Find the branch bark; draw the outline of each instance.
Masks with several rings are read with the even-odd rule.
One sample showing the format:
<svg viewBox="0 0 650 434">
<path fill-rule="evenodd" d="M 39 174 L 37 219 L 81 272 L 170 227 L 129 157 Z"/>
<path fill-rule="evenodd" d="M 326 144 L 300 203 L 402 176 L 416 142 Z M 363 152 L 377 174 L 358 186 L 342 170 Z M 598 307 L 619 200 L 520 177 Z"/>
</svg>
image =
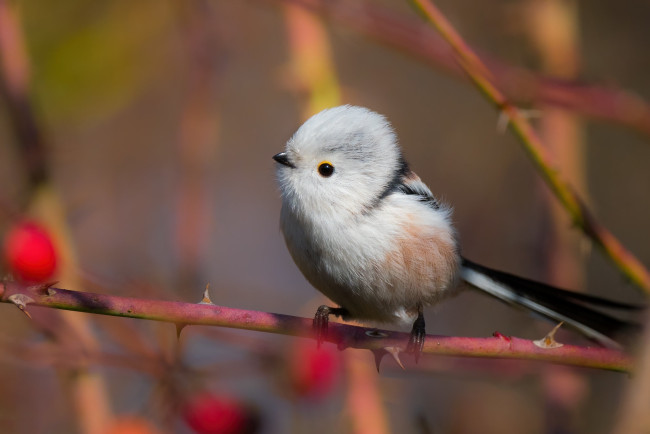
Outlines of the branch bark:
<svg viewBox="0 0 650 434">
<path fill-rule="evenodd" d="M 47 284 L 30 286 L 16 282 L 3 282 L 0 286 L 0 302 L 11 303 L 26 311 L 30 305 L 97 314 L 144 319 L 173 323 L 179 326 L 192 325 L 217 326 L 293 336 L 312 337 L 312 319 L 287 315 L 231 308 L 205 303 L 189 303 L 142 299 L 68 290 L 54 287 Z M 539 348 L 532 341 L 498 334 L 493 337 L 483 338 L 428 335 L 423 350 L 424 354 L 437 355 L 542 361 L 575 366 L 625 372 L 632 371 L 632 358 L 620 351 L 597 347 L 586 347 L 566 345 L 556 348 Z M 327 341 L 336 344 L 340 349 L 351 348 L 379 351 L 405 347 L 409 337 L 407 333 L 374 329 L 337 323 L 330 323 Z"/>
</svg>

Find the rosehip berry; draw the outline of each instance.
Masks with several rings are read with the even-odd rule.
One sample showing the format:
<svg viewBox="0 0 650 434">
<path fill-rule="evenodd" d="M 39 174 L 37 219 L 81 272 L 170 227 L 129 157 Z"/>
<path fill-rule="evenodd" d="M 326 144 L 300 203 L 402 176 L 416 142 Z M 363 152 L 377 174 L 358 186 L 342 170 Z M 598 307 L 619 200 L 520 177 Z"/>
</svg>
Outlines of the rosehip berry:
<svg viewBox="0 0 650 434">
<path fill-rule="evenodd" d="M 251 432 L 251 427 L 248 408 L 241 403 L 231 398 L 222 396 L 217 396 L 206 392 L 198 395 L 189 401 L 184 411 L 184 418 L 190 427 L 196 432 L 200 434 L 238 434 Z"/>
<path fill-rule="evenodd" d="M 57 255 L 50 235 L 43 227 L 33 222 L 25 221 L 15 225 L 7 234 L 4 241 L 4 256 L 9 269 L 16 278 L 28 282 L 43 282 L 52 277 L 56 271 L 57 261 Z"/>
<path fill-rule="evenodd" d="M 311 341 L 298 343 L 293 353 L 291 368 L 292 385 L 295 391 L 301 396 L 313 399 L 323 398 L 331 392 L 336 384 L 341 374 L 342 365 L 341 360 L 341 355 L 339 351 L 330 346 L 323 346 L 319 349 Z"/>
</svg>

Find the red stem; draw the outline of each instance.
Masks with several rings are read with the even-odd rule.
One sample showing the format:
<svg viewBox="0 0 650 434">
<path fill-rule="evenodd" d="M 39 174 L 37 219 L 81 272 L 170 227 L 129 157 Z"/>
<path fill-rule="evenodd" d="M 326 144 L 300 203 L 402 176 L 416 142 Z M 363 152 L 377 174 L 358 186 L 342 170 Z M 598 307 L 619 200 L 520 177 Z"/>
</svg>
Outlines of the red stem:
<svg viewBox="0 0 650 434">
<path fill-rule="evenodd" d="M 214 305 L 142 299 L 68 290 L 41 285 L 29 286 L 15 282 L 4 282 L 0 287 L 0 302 L 12 303 L 16 295 L 24 295 L 27 306 L 33 305 L 98 314 L 154 320 L 186 325 L 208 325 L 251 330 L 294 336 L 312 337 L 312 320 L 288 315 L 237 309 Z M 629 372 L 632 367 L 632 359 L 620 351 L 597 347 L 585 347 L 569 345 L 551 349 L 540 348 L 529 340 L 501 336 L 483 338 L 428 335 L 423 350 L 425 354 L 508 359 L 533 360 L 625 372 Z M 349 348 L 379 350 L 390 347 L 404 348 L 409 336 L 405 333 L 367 328 L 330 322 L 329 332 L 326 340 L 338 345 L 340 349 Z"/>
</svg>

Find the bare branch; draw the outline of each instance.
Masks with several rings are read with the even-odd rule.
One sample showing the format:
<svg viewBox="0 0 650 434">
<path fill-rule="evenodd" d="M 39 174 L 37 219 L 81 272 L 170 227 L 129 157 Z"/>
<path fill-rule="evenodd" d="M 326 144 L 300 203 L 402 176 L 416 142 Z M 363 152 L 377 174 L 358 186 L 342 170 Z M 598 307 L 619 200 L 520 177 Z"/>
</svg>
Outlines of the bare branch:
<svg viewBox="0 0 650 434">
<path fill-rule="evenodd" d="M 541 175 L 557 198 L 572 218 L 575 224 L 602 249 L 623 274 L 646 293 L 650 293 L 650 273 L 640 261 L 620 243 L 616 237 L 605 227 L 599 223 L 575 191 L 560 174 L 553 155 L 543 145 L 541 140 L 528 120 L 517 107 L 513 105 L 494 83 L 492 74 L 437 7 L 428 0 L 414 0 L 415 4 L 420 8 L 429 22 L 434 26 L 453 49 L 460 64 L 476 86 L 490 102 L 509 117 L 511 127 Z"/>
<path fill-rule="evenodd" d="M 219 326 L 293 336 L 312 337 L 312 319 L 257 311 L 243 310 L 208 304 L 176 302 L 133 298 L 68 290 L 45 285 L 29 286 L 15 282 L 4 282 L 0 287 L 0 302 L 10 303 L 10 297 L 21 293 L 31 299 L 26 309 L 31 305 L 98 314 L 153 320 L 178 324 Z M 538 347 L 531 341 L 498 334 L 489 338 L 455 337 L 428 335 L 423 350 L 425 354 L 453 356 L 544 361 L 569 365 L 625 372 L 629 372 L 632 367 L 632 359 L 620 351 L 597 347 L 584 347 L 569 345 L 548 349 Z M 335 344 L 341 349 L 349 348 L 366 349 L 375 351 L 393 347 L 404 348 L 409 337 L 407 333 L 373 329 L 330 322 L 327 341 Z"/>
</svg>

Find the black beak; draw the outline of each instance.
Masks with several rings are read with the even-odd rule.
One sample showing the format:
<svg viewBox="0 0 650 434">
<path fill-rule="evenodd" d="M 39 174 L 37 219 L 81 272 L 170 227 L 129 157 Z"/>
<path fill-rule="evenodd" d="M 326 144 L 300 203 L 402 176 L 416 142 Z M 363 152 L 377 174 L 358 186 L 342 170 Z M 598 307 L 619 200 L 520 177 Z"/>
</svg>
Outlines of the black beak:
<svg viewBox="0 0 650 434">
<path fill-rule="evenodd" d="M 284 152 L 282 152 L 277 154 L 272 157 L 275 161 L 283 165 L 291 168 L 295 168 L 295 165 L 289 161 L 287 154 Z"/>
</svg>

